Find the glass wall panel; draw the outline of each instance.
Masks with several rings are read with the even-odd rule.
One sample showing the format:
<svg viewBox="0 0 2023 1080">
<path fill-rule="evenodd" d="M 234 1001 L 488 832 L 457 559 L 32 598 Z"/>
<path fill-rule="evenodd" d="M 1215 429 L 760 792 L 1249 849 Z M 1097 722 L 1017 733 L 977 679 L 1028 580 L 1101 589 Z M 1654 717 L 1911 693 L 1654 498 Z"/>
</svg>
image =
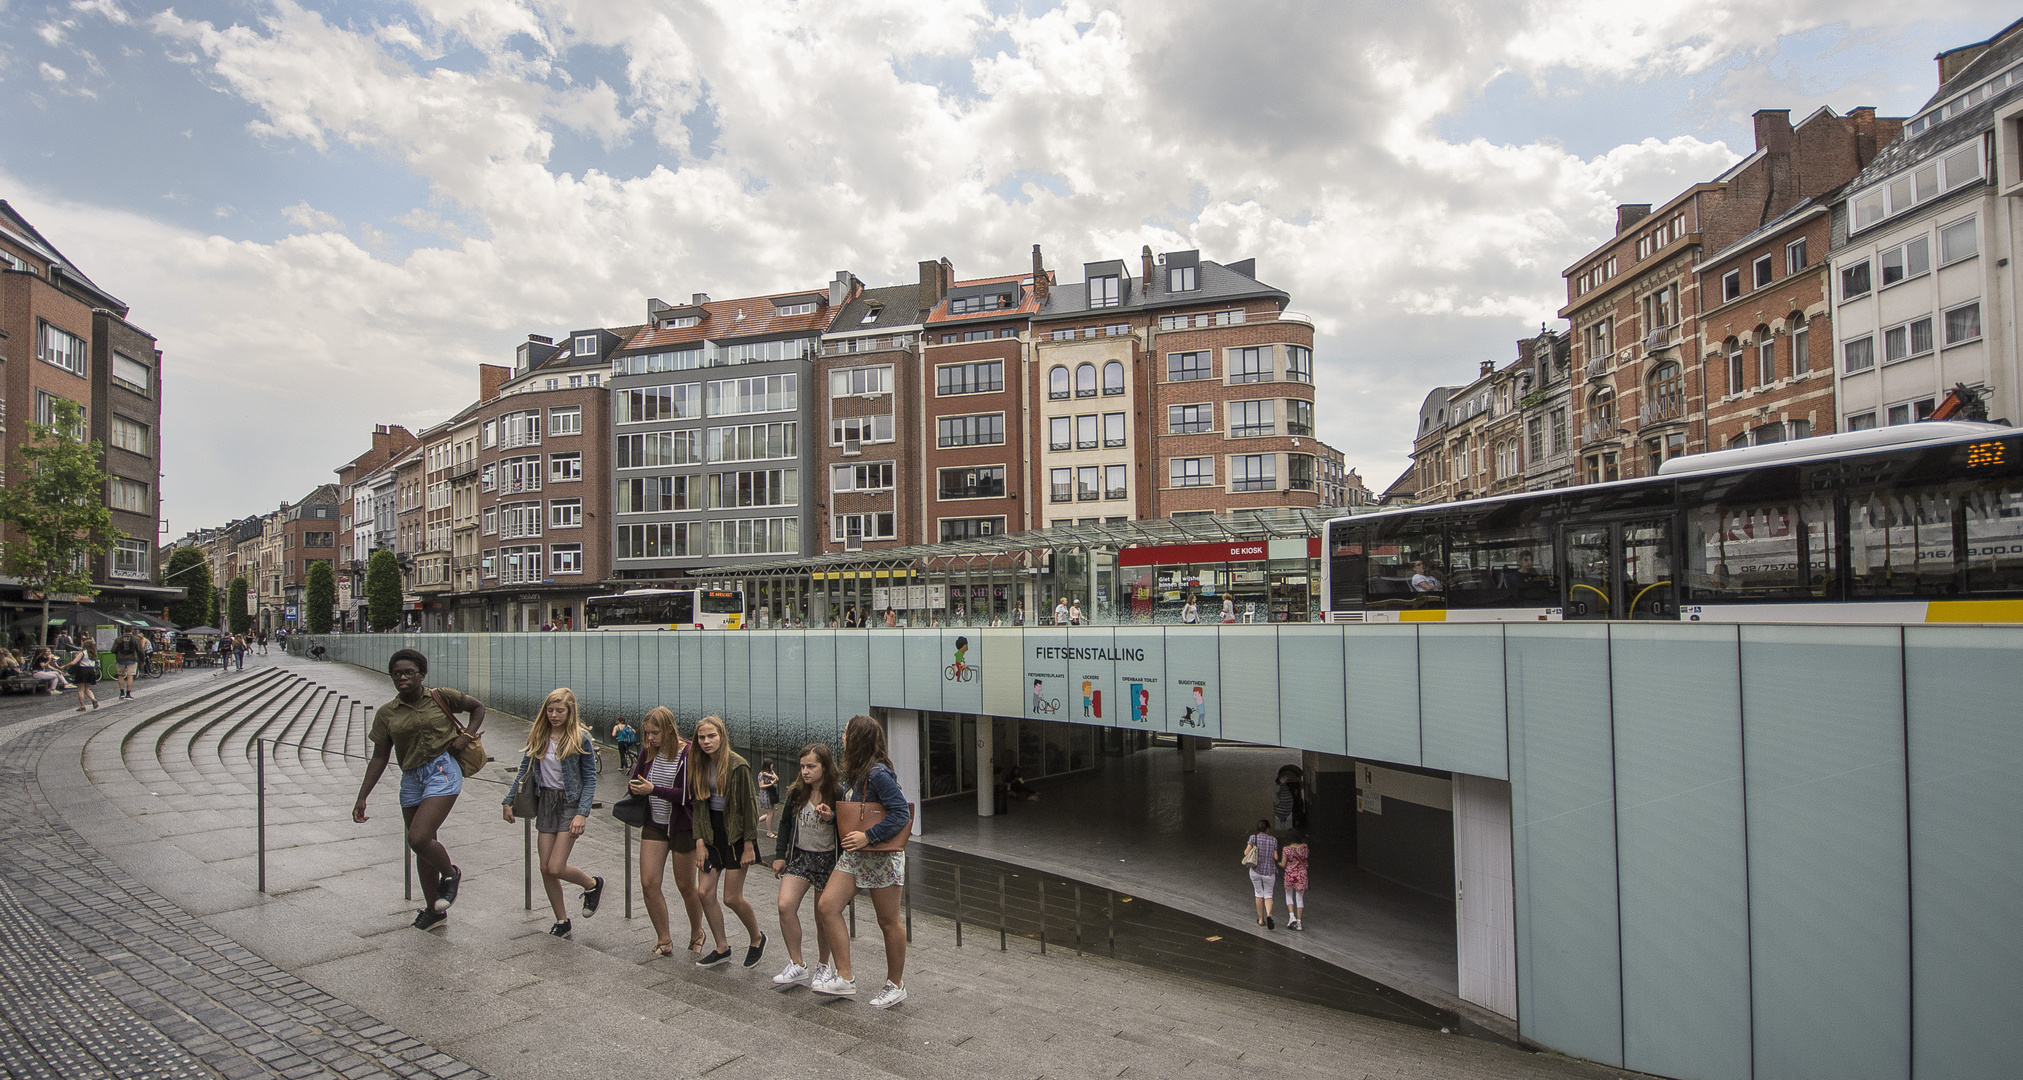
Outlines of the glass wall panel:
<svg viewBox="0 0 2023 1080">
<path fill-rule="evenodd" d="M 1420 626 L 1421 735 L 1424 767 L 1508 780 L 1507 756 L 1501 743 L 1505 720 L 1503 644 L 1504 628 L 1496 624 L 1427 624 Z M 1530 624 L 1518 624 L 1513 631 L 1538 629 Z"/>
<path fill-rule="evenodd" d="M 1421 764 L 1418 625 L 1344 625 L 1343 650 L 1346 691 L 1347 754 L 1353 757 L 1413 765 Z"/>
<path fill-rule="evenodd" d="M 1346 688 L 1343 663 L 1344 626 L 1310 625 L 1288 625 L 1278 630 L 1278 698 L 1280 705 L 1280 741 L 1285 745 L 1338 754 L 1346 753 Z"/>
<path fill-rule="evenodd" d="M 1225 710 L 1222 720 L 1222 737 L 1273 745 L 1280 743 L 1278 630 L 1268 625 L 1240 625 L 1223 627 L 1220 636 L 1219 666 L 1223 701 L 1241 705 Z"/>
</svg>

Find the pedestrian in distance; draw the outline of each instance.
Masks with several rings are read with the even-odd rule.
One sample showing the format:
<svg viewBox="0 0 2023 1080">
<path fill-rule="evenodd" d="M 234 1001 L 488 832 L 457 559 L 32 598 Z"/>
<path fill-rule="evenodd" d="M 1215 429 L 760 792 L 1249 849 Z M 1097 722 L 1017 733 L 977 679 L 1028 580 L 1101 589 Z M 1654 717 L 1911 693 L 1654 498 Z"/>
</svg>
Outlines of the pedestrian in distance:
<svg viewBox="0 0 2023 1080">
<path fill-rule="evenodd" d="M 637 756 L 640 736 L 638 729 L 632 727 L 622 715 L 615 721 L 611 734 L 613 742 L 617 750 L 621 769 L 631 769 Z"/>
<path fill-rule="evenodd" d="M 1025 613 L 1022 601 L 1015 601 L 1012 613 L 1012 626 L 1021 627 L 1025 624 Z"/>
<path fill-rule="evenodd" d="M 117 676 L 118 698 L 125 699 L 133 697 L 133 687 L 139 664 L 143 661 L 145 652 L 144 640 L 129 628 L 115 641 L 113 650 Z"/>
<path fill-rule="evenodd" d="M 1304 931 L 1304 899 L 1307 887 L 1310 849 L 1304 831 L 1293 829 L 1279 852 L 1279 865 L 1282 870 L 1289 930 Z"/>
<path fill-rule="evenodd" d="M 589 730 L 581 721 L 577 699 L 569 688 L 558 688 L 547 694 L 532 726 L 517 774 L 502 805 L 502 817 L 507 824 L 515 823 L 514 799 L 523 784 L 534 784 L 535 828 L 542 883 L 556 919 L 548 933 L 565 939 L 573 932 L 562 889 L 563 882 L 582 886 L 581 911 L 586 919 L 596 914 L 605 882 L 568 863 L 575 841 L 583 835 L 594 800 L 599 759 Z"/>
<path fill-rule="evenodd" d="M 1271 824 L 1268 819 L 1258 819 L 1253 835 L 1248 838 L 1243 860 L 1253 888 L 1257 925 L 1274 930 L 1273 906 L 1276 890 L 1276 874 L 1279 843 L 1270 830 Z"/>
<path fill-rule="evenodd" d="M 677 889 L 685 907 L 689 926 L 688 950 L 699 958 L 705 940 L 702 929 L 704 922 L 697 882 L 697 863 L 687 779 L 690 744 L 681 738 L 674 713 L 662 705 L 654 707 L 642 718 L 643 750 L 632 771 L 628 791 L 648 797 L 649 818 L 641 827 L 640 847 L 641 885 L 645 906 L 657 934 L 654 956 L 672 955 L 673 944 L 663 883 L 668 863 L 672 861 Z"/>
<path fill-rule="evenodd" d="M 1221 610 L 1221 623 L 1226 624 L 1233 624 L 1237 622 L 1236 610 L 1232 596 L 1224 595 Z"/>
<path fill-rule="evenodd" d="M 93 688 L 102 677 L 98 658 L 87 642 L 76 648 L 67 665 L 67 673 L 76 687 L 78 704 L 76 712 L 83 712 L 100 707 Z"/>
<path fill-rule="evenodd" d="M 1277 776 L 1273 811 L 1279 830 L 1283 831 L 1292 828 L 1304 828 L 1306 821 L 1304 791 L 1302 774 L 1297 766 L 1287 765 L 1280 770 Z"/>
<path fill-rule="evenodd" d="M 870 851 L 909 831 L 912 813 L 888 754 L 884 730 L 875 719 L 859 714 L 846 723 L 840 772 L 846 802 L 877 802 L 885 810 L 882 819 L 869 828 L 848 831 L 837 838 L 842 852 L 817 904 L 818 930 L 834 956 L 834 973 L 810 986 L 815 992 L 846 997 L 857 993 L 843 913 L 860 888 L 870 892 L 885 947 L 887 980 L 869 1004 L 882 1010 L 905 1002 L 904 973 L 906 938 L 900 911 L 905 869 L 905 850 Z"/>
<path fill-rule="evenodd" d="M 1078 598 L 1069 606 L 1068 619 L 1069 626 L 1078 626 L 1082 624 L 1083 617 Z"/>
<path fill-rule="evenodd" d="M 817 742 L 804 748 L 799 758 L 798 775 L 779 807 L 778 841 L 771 866 L 780 883 L 776 907 L 789 962 L 772 980 L 777 985 L 789 985 L 805 980 L 826 982 L 832 973 L 830 945 L 817 924 L 818 965 L 811 971 L 804 963 L 800 904 L 811 891 L 819 899 L 839 858 L 834 806 L 842 794 L 829 745 Z"/>
<path fill-rule="evenodd" d="M 702 968 L 724 965 L 732 956 L 725 932 L 723 910 L 726 906 L 740 919 L 750 941 L 742 965 L 748 969 L 760 963 L 767 940 L 743 891 L 748 867 L 757 860 L 759 810 L 752 772 L 746 760 L 731 750 L 726 727 L 720 717 L 706 716 L 696 724 L 689 775 L 695 838 L 702 863 L 699 889 L 705 917 L 716 947 L 695 962 Z"/>
<path fill-rule="evenodd" d="M 1197 596 L 1190 593 L 1187 597 L 1181 612 L 1181 623 L 1190 625 L 1198 624 L 1200 620 Z"/>
<path fill-rule="evenodd" d="M 757 789 L 760 811 L 760 826 L 766 838 L 774 838 L 777 834 L 777 822 L 774 813 L 779 801 L 778 777 L 772 759 L 766 758 L 761 761 L 760 769 L 757 779 Z"/>
<path fill-rule="evenodd" d="M 245 655 L 247 651 L 247 641 L 245 635 L 234 635 L 232 639 L 233 649 L 233 654 L 236 670 L 243 671 Z"/>
<path fill-rule="evenodd" d="M 1054 610 L 1053 617 L 1054 625 L 1059 626 L 1067 625 L 1069 616 L 1069 610 L 1066 598 L 1057 598 L 1057 603 Z"/>
<path fill-rule="evenodd" d="M 352 814 L 355 823 L 367 822 L 367 799 L 396 751 L 401 772 L 400 797 L 407 845 L 414 854 L 425 903 L 412 925 L 426 930 L 444 921 L 457 896 L 462 876 L 437 836 L 460 793 L 464 775 L 456 757 L 478 736 L 486 715 L 482 703 L 458 690 L 424 687 L 429 662 L 418 650 L 402 649 L 393 654 L 388 665 L 396 696 L 376 709 L 367 739 L 375 745 Z M 468 724 L 459 724 L 454 713 L 468 713 Z"/>
</svg>

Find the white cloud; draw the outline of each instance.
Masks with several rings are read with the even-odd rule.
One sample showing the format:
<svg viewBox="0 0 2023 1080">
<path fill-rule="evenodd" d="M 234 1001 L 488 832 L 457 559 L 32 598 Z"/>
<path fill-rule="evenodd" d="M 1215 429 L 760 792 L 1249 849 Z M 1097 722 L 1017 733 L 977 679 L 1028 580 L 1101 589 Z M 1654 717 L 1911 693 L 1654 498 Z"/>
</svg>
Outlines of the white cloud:
<svg viewBox="0 0 2023 1080">
<path fill-rule="evenodd" d="M 67 81 L 68 76 L 65 71 L 46 62 L 41 62 L 38 69 L 45 80 L 52 83 L 61 84 Z"/>
<path fill-rule="evenodd" d="M 1287 289 L 1321 329 L 1322 433 L 1379 485 L 1404 462 L 1414 411 L 1427 387 L 1499 360 L 1563 302 L 1559 270 L 1608 233 L 1615 202 L 1657 200 L 1735 160 L 1729 146 L 1666 133 L 1586 159 L 1548 142 L 1447 141 L 1436 127 L 1499 72 L 1576 71 L 1602 81 L 1705 69 L 1794 30 L 1836 22 L 1887 29 L 1911 16 L 1881 0 L 1783 5 L 1583 0 L 1480 5 L 1297 5 L 1273 19 L 1244 4 L 1132 0 L 995 16 L 978 0 L 928 6 L 905 0 L 418 0 L 406 16 L 356 27 L 279 0 L 232 26 L 159 12 L 146 25 L 257 114 L 250 128 L 273 150 L 365 148 L 426 180 L 430 204 L 340 233 L 337 219 L 300 201 L 283 215 L 307 234 L 259 244 L 125 220 L 152 248 L 96 223 L 87 208 L 41 199 L 65 244 L 86 266 L 119 264 L 137 320 L 158 332 L 195 394 L 246 403 L 248 417 L 286 416 L 284 448 L 259 460 L 261 501 L 294 497 L 361 445 L 370 422 L 426 422 L 467 401 L 477 361 L 499 361 L 523 333 L 638 319 L 644 296 L 727 295 L 812 286 L 843 266 L 876 284 L 910 280 L 916 260 L 948 255 L 964 276 L 1020 268 L 1035 241 L 1068 281 L 1082 261 L 1197 246 L 1215 260 L 1257 257 L 1261 278 Z M 635 177 L 550 163 L 561 130 L 612 148 L 651 142 L 662 165 Z M 951 94 L 902 72 L 966 62 L 974 92 Z M 199 476 L 243 454 L 194 435 L 187 455 Z M 249 509 L 201 502 L 193 491 L 177 507 L 179 529 Z M 403 255 L 387 243 L 392 224 L 442 241 Z"/>
</svg>

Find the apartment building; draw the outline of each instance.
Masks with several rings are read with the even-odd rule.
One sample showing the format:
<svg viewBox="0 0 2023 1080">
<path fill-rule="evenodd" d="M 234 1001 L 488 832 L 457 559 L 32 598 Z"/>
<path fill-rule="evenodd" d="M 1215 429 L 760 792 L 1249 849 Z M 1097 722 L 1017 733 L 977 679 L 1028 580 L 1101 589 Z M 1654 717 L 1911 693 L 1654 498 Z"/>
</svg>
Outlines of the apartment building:
<svg viewBox="0 0 2023 1080">
<path fill-rule="evenodd" d="M 89 437 L 105 445 L 102 467 L 109 476 L 105 498 L 119 535 L 111 551 L 92 560 L 90 569 L 100 604 L 157 610 L 182 593 L 176 585 L 154 583 L 159 524 L 161 354 L 152 335 L 128 321 L 129 307 L 78 269 L 13 206 L 0 199 L 0 402 L 10 405 L 17 422 L 0 427 L 10 467 L 29 433 L 24 419 L 47 423 L 55 399 L 70 399 L 83 409 Z M 17 585 L 0 581 L 0 607 L 39 610 L 40 603 Z"/>
<path fill-rule="evenodd" d="M 1055 520 L 1035 513 L 1033 480 L 1035 418 L 1059 410 L 1057 401 L 1037 402 L 1031 321 L 1049 299 L 1052 282 L 1035 245 L 1031 272 L 958 280 L 947 260 L 921 263 L 921 300 L 926 310 L 918 381 L 921 419 L 917 439 L 926 459 L 918 494 L 919 542 L 930 543 L 997 536 Z M 1098 446 L 1092 416 L 1084 450 Z M 1064 416 L 1049 422 L 1063 431 L 1072 421 Z"/>
<path fill-rule="evenodd" d="M 373 530 L 373 493 L 366 479 L 376 474 L 378 470 L 417 445 L 416 438 L 401 425 L 374 425 L 370 448 L 336 470 L 338 495 L 337 562 L 338 613 L 332 625 L 339 630 L 359 629 L 365 625 L 361 617 L 365 563 L 375 545 Z"/>
<path fill-rule="evenodd" d="M 1436 388 L 1422 403 L 1414 446 L 1414 465 L 1385 493 L 1385 502 L 1438 502 L 1565 486 L 1573 481 L 1572 436 L 1570 432 L 1570 348 L 1566 337 L 1543 328 L 1537 337 L 1517 341 L 1517 359 L 1500 369 L 1487 360 L 1481 363 L 1477 380 L 1466 385 Z"/>
<path fill-rule="evenodd" d="M 1827 203 L 1809 197 L 1761 228 L 1697 265 L 1698 292 L 1710 305 L 1698 320 L 1704 370 L 1706 449 L 1723 449 L 1766 444 L 1836 431 L 1834 375 L 1830 346 L 1834 339 L 1829 299 L 1829 264 L 1824 254 L 1830 242 L 1830 213 Z M 1685 417 L 1684 370 L 1675 364 L 1652 372 L 1640 414 L 1659 424 Z M 1654 446 L 1646 448 L 1647 471 L 1662 460 Z"/>
<path fill-rule="evenodd" d="M 1832 340 L 1839 424 L 1852 430 L 1926 420 L 1953 395 L 1958 417 L 2023 418 L 2023 381 L 2014 326 L 2017 297 L 2010 262 L 2017 219 L 2012 197 L 2023 193 L 2023 21 L 1989 39 L 1940 54 L 1938 90 L 1903 127 L 1903 133 L 1842 190 L 1831 205 Z"/>
<path fill-rule="evenodd" d="M 277 515 L 281 540 L 281 578 L 282 618 L 277 625 L 298 628 L 308 625 L 304 603 L 309 566 L 317 562 L 327 563 L 335 572 L 337 564 L 340 511 L 339 487 L 324 483 Z"/>
<path fill-rule="evenodd" d="M 923 284 L 871 289 L 842 287 L 843 274 L 831 286 L 835 316 L 815 358 L 811 394 L 820 405 L 813 420 L 816 480 L 809 494 L 814 506 L 814 551 L 872 550 L 918 542 L 922 533 L 923 501 L 930 489 L 921 472 L 927 437 L 923 435 L 919 361 L 929 276 L 940 281 L 939 264 L 922 263 Z"/>
</svg>

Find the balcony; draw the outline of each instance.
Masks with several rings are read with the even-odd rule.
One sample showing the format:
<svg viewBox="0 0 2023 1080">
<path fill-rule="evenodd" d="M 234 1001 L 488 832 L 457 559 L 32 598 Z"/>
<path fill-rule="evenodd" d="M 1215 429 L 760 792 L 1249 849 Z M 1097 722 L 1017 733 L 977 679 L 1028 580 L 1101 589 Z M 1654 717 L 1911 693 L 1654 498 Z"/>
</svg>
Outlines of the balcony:
<svg viewBox="0 0 2023 1080">
<path fill-rule="evenodd" d="M 1619 436 L 1617 424 L 1613 418 L 1589 419 L 1584 422 L 1581 431 L 1582 444 L 1587 445 L 1614 440 Z"/>
<path fill-rule="evenodd" d="M 1685 402 L 1682 396 L 1666 396 L 1644 402 L 1639 409 L 1639 420 L 1642 425 L 1660 424 L 1684 419 L 1686 414 Z"/>
<path fill-rule="evenodd" d="M 1585 375 L 1589 378 L 1597 378 L 1605 376 L 1614 369 L 1615 352 L 1590 357 L 1587 361 L 1584 368 Z"/>
<path fill-rule="evenodd" d="M 474 459 L 453 466 L 449 478 L 451 482 L 460 482 L 474 478 L 479 474 L 480 466 Z"/>
<path fill-rule="evenodd" d="M 1069 485 L 1052 485 L 1050 501 L 1056 503 L 1063 503 L 1072 501 L 1072 492 Z"/>
<path fill-rule="evenodd" d="M 1311 327 L 1316 326 L 1314 317 L 1304 312 L 1293 310 L 1284 310 L 1278 313 L 1277 321 L 1301 323 Z"/>
<path fill-rule="evenodd" d="M 913 340 L 911 335 L 903 335 L 863 337 L 821 343 L 820 355 L 830 357 L 899 350 L 910 350 Z"/>
<path fill-rule="evenodd" d="M 1665 326 L 1653 330 L 1644 338 L 1644 351 L 1648 354 L 1668 348 L 1677 343 L 1674 337 L 1677 326 Z"/>
<path fill-rule="evenodd" d="M 501 449 L 508 449 L 541 445 L 542 441 L 540 434 L 536 431 L 518 430 L 509 430 L 501 434 L 499 445 Z"/>
</svg>

